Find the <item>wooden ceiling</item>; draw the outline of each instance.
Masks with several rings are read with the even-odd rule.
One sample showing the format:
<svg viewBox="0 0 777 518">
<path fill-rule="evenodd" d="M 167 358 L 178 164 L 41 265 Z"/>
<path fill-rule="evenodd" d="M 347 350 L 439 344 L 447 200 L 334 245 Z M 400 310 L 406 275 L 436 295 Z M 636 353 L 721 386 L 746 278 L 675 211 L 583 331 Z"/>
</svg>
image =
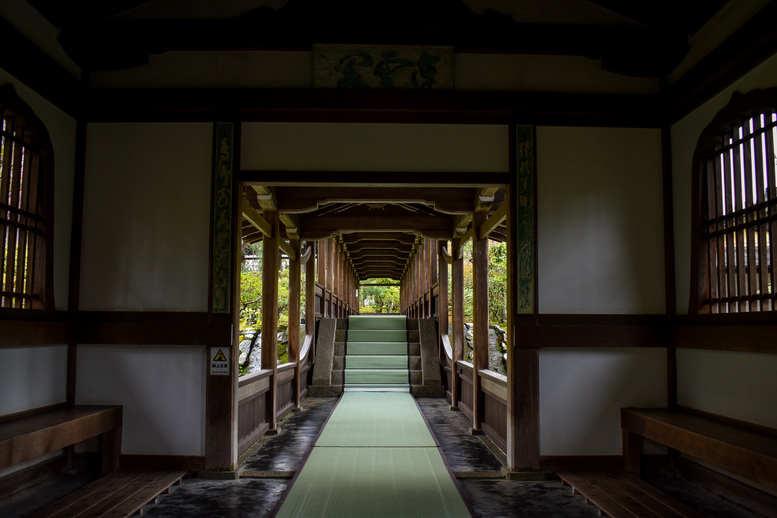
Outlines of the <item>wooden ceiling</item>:
<svg viewBox="0 0 777 518">
<path fill-rule="evenodd" d="M 310 50 L 313 43 L 435 45 L 454 46 L 456 53 L 475 52 L 575 55 L 601 60 L 603 68 L 621 73 L 646 77 L 662 77 L 675 67 L 689 50 L 688 39 L 725 4 L 728 0 L 688 0 L 681 2 L 666 0 L 369 0 L 115 0 L 103 2 L 88 0 L 27 0 L 56 27 L 60 44 L 78 65 L 87 70 L 115 70 L 147 64 L 150 55 L 175 50 Z"/>
<path fill-rule="evenodd" d="M 245 202 L 251 208 L 244 208 L 243 242 L 252 242 L 262 239 L 264 234 L 251 211 L 258 213 L 269 210 L 277 211 L 280 215 L 283 237 L 311 241 L 335 237 L 343 243 L 347 256 L 361 281 L 374 278 L 400 279 L 419 239 L 448 240 L 466 233 L 471 226 L 472 215 L 475 211 L 492 214 L 505 202 L 504 187 L 438 186 L 431 187 L 403 186 L 351 186 L 347 187 L 285 186 L 272 187 L 253 185 L 245 188 Z M 489 235 L 490 239 L 502 241 L 506 239 L 504 223 L 500 223 Z"/>
<path fill-rule="evenodd" d="M 664 78 L 688 55 L 690 37 L 726 4 L 728 0 L 510 0 L 115 0 L 97 3 L 90 0 L 26 0 L 57 29 L 59 43 L 72 60 L 85 71 L 121 70 L 146 64 L 152 55 L 172 51 L 290 50 L 309 51 L 315 43 L 421 45 L 451 45 L 456 53 L 504 53 L 579 56 L 600 61 L 603 69 L 636 77 Z M 493 214 L 503 203 L 506 174 L 497 181 L 483 181 L 484 176 L 423 175 L 424 179 L 444 178 L 428 184 L 405 173 L 402 184 L 363 183 L 344 173 L 341 185 L 327 187 L 310 181 L 316 174 L 297 175 L 307 181 L 278 184 L 266 179 L 281 176 L 259 172 L 245 178 L 243 238 L 251 242 L 263 238 L 255 222 L 267 210 L 280 212 L 284 236 L 313 242 L 334 235 L 341 239 L 361 280 L 377 277 L 401 278 L 417 238 L 450 239 L 466 232 L 475 211 Z M 501 224 L 489 237 L 503 240 L 505 231 Z"/>
</svg>

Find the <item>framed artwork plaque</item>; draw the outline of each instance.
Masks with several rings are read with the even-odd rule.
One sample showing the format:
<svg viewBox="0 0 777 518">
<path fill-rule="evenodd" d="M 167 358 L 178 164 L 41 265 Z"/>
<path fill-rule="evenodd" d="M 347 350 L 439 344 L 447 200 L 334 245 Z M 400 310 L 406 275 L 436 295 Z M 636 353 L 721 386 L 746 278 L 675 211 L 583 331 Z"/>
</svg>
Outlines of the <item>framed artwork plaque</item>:
<svg viewBox="0 0 777 518">
<path fill-rule="evenodd" d="M 453 48 L 441 46 L 350 45 L 318 44 L 313 46 L 313 86 L 317 88 L 406 90 L 411 89 L 453 89 Z"/>
</svg>

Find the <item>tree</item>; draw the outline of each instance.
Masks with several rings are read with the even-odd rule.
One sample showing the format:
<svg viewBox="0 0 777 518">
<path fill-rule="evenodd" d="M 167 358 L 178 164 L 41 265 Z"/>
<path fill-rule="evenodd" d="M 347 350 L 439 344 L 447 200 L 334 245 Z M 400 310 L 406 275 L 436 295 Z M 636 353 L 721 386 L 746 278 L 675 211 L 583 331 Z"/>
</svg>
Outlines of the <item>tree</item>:
<svg viewBox="0 0 777 518">
<path fill-rule="evenodd" d="M 400 291 L 399 286 L 362 286 L 360 290 L 360 313 L 399 313 Z M 391 284 L 395 282 L 392 279 L 382 278 L 368 280 L 372 284 Z"/>
</svg>

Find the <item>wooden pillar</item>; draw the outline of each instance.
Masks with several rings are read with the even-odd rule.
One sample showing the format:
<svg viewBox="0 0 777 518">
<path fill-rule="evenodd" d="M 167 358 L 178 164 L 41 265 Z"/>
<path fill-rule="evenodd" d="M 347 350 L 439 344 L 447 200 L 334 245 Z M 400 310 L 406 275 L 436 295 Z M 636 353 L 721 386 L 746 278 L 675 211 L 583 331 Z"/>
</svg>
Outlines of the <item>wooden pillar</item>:
<svg viewBox="0 0 777 518">
<path fill-rule="evenodd" d="M 484 417 L 484 399 L 481 393 L 481 381 L 479 371 L 488 368 L 488 355 L 489 351 L 488 334 L 488 239 L 477 236 L 473 241 L 473 383 L 473 431 L 480 431 L 482 421 Z M 476 212 L 473 219 L 473 225 L 476 230 L 487 218 L 487 212 Z"/>
<path fill-rule="evenodd" d="M 452 394 L 452 408 L 457 409 L 460 396 L 459 393 L 460 389 L 457 368 L 457 362 L 463 360 L 464 342 L 464 310 L 463 289 L 464 285 L 463 260 L 460 256 L 461 241 L 454 239 L 452 250 L 453 261 L 452 266 L 453 327 L 453 344 L 452 348 L 453 354 L 453 378 L 451 390 Z"/>
<path fill-rule="evenodd" d="M 445 356 L 441 337 L 448 334 L 448 266 L 443 253 L 437 253 L 437 260 L 439 267 L 439 275 L 438 273 L 439 285 L 438 315 L 440 343 L 439 344 L 439 359 L 444 365 L 446 361 L 446 354 Z M 447 246 L 447 241 L 438 241 L 438 247 Z"/>
<path fill-rule="evenodd" d="M 300 326 L 301 292 L 301 242 L 298 240 L 291 240 L 290 244 L 295 253 L 296 257 L 289 262 L 289 298 L 288 321 L 288 338 L 289 342 L 288 357 L 288 362 L 296 362 L 294 382 L 294 392 L 295 408 L 299 409 L 301 397 L 300 390 L 300 377 L 301 373 L 300 358 L 300 338 L 299 334 Z"/>
<path fill-rule="evenodd" d="M 420 266 L 423 280 L 422 285 L 422 318 L 429 318 L 429 300 L 431 284 L 430 283 L 431 276 L 430 276 L 429 253 L 429 241 L 425 239 L 423 240 L 422 259 Z"/>
<path fill-rule="evenodd" d="M 272 370 L 272 375 L 268 395 L 268 403 L 267 407 L 269 428 L 275 430 L 277 425 L 277 326 L 278 304 L 279 238 L 279 219 L 276 211 L 265 211 L 263 215 L 272 228 L 272 237 L 265 236 L 263 245 L 262 302 L 261 368 Z"/>
<path fill-rule="evenodd" d="M 317 269 L 315 250 L 312 250 L 309 258 L 305 266 L 306 277 L 305 282 L 305 289 L 306 301 L 305 310 L 306 336 L 311 336 L 312 341 L 311 344 L 310 357 L 315 359 L 315 319 L 316 311 L 315 298 L 316 278 L 315 273 Z M 309 246 L 315 247 L 315 243 L 309 241 Z"/>
<path fill-rule="evenodd" d="M 336 318 L 334 299 L 335 298 L 334 291 L 334 285 L 335 279 L 334 275 L 335 269 L 335 242 L 334 237 L 328 238 L 327 247 L 327 288 L 329 292 L 328 315 L 331 318 Z"/>
<path fill-rule="evenodd" d="M 336 260 L 337 268 L 337 274 L 336 279 L 337 283 L 338 305 L 338 317 L 340 318 L 344 317 L 344 274 L 345 270 L 344 265 L 344 256 L 342 247 L 342 243 L 338 240 L 337 245 L 337 256 Z"/>
<path fill-rule="evenodd" d="M 508 393 L 508 397 L 512 404 L 508 408 L 508 468 L 516 470 L 540 470 L 539 411 L 539 348 L 523 347 L 519 344 L 512 351 L 512 357 L 508 359 L 508 367 L 513 366 L 508 371 L 508 390 L 513 392 L 512 398 Z"/>
<path fill-rule="evenodd" d="M 507 283 L 508 289 L 507 398 L 507 467 L 512 470 L 540 470 L 539 401 L 539 350 L 535 344 L 527 343 L 519 334 L 519 328 L 516 324 L 516 314 L 536 318 L 535 240 L 536 200 L 533 148 L 533 133 L 530 127 L 512 128 L 512 142 L 520 144 L 512 152 L 516 178 L 506 191 L 506 199 L 509 209 L 507 220 Z"/>
</svg>

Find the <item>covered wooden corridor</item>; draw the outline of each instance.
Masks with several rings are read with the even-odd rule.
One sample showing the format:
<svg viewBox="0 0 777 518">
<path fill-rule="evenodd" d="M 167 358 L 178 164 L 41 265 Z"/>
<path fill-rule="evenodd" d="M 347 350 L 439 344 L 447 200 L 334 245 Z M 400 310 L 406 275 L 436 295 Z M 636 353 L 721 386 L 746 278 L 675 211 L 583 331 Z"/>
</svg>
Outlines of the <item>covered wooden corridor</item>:
<svg viewBox="0 0 777 518">
<path fill-rule="evenodd" d="M 515 374 L 501 375 L 488 369 L 488 317 L 487 240 L 507 241 L 508 264 L 519 265 L 514 259 L 516 238 L 524 243 L 524 286 L 533 284 L 533 164 L 533 134 L 530 127 L 518 128 L 515 161 L 524 173 L 520 194 L 517 174 L 448 175 L 425 175 L 423 181 L 408 181 L 407 175 L 385 175 L 386 181 L 311 183 L 310 177 L 327 177 L 327 173 L 285 173 L 282 183 L 264 171 L 241 171 L 242 242 L 263 241 L 263 300 L 277 300 L 277 258 L 280 252 L 288 257 L 290 274 L 289 365 L 275 365 L 274 330 L 262 333 L 263 371 L 240 380 L 240 452 L 248 448 L 258 435 L 274 428 L 276 422 L 306 394 L 315 353 L 316 324 L 320 319 L 343 318 L 358 313 L 360 285 L 376 278 L 393 280 L 400 288 L 401 313 L 413 319 L 432 319 L 435 323 L 438 359 L 448 401 L 471 419 L 473 433 L 485 433 L 508 454 L 511 469 L 540 470 L 537 436 L 537 415 L 508 431 L 509 413 L 515 405 L 537 409 L 537 387 L 507 390 Z M 466 242 L 472 241 L 474 329 L 473 362 L 464 361 L 463 262 L 461 250 Z M 305 305 L 305 336 L 298 336 L 294 322 L 300 322 L 300 270 L 306 271 L 305 299 L 314 303 Z M 522 198 L 523 230 L 520 234 L 511 219 L 517 217 L 508 200 Z M 520 367 L 525 370 L 525 379 L 536 379 L 537 364 L 529 351 Z M 265 303 L 263 317 L 271 321 L 278 309 Z M 516 358 L 514 348 L 508 345 L 508 366 Z M 516 282 L 518 270 L 508 273 L 508 283 Z M 268 396 L 257 401 L 257 390 L 267 390 Z M 526 309 L 534 306 L 531 295 L 523 303 Z M 265 408 L 259 403 L 274 401 L 275 409 Z M 519 293 L 517 289 L 506 289 L 507 294 Z M 521 433 L 535 440 L 520 439 Z M 517 303 L 510 297 L 509 306 Z"/>
</svg>

